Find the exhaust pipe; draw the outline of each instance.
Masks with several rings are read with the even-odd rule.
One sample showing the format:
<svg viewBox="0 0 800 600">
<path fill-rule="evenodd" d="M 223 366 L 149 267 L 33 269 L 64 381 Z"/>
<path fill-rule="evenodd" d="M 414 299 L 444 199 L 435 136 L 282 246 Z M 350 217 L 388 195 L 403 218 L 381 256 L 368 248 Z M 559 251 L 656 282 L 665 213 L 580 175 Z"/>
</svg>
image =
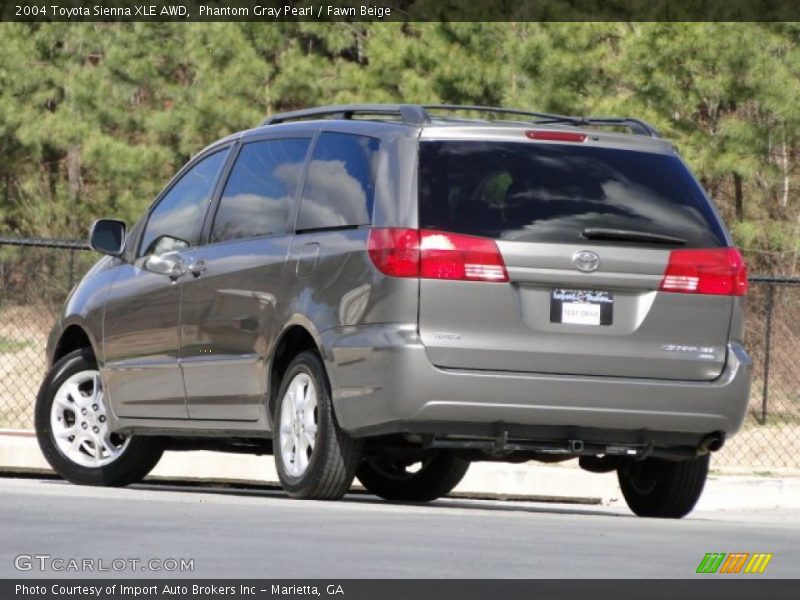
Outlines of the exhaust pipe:
<svg viewBox="0 0 800 600">
<path fill-rule="evenodd" d="M 725 436 L 724 432 L 716 431 L 703 437 L 698 447 L 698 454 L 703 455 L 720 450 L 724 446 Z"/>
</svg>

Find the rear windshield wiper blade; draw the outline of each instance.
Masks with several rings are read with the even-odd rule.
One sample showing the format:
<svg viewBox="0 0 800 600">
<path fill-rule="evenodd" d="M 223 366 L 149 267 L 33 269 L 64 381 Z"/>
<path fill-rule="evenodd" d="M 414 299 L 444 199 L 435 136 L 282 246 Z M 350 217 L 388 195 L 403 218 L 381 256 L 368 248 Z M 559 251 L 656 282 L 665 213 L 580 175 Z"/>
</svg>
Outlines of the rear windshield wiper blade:
<svg viewBox="0 0 800 600">
<path fill-rule="evenodd" d="M 642 242 L 664 244 L 683 245 L 687 243 L 685 239 L 678 237 L 641 231 L 606 228 L 587 228 L 582 231 L 580 238 L 591 240 L 599 240 L 631 242 Z"/>
</svg>

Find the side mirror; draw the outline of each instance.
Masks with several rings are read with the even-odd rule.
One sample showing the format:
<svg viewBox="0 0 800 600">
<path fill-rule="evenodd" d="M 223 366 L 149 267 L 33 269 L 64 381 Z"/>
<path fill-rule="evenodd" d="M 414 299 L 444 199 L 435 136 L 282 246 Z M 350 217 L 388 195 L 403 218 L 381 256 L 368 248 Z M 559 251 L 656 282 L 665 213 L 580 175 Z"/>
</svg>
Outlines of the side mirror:
<svg viewBox="0 0 800 600">
<path fill-rule="evenodd" d="M 113 256 L 120 256 L 124 249 L 126 229 L 125 223 L 121 221 L 109 219 L 99 219 L 94 222 L 91 228 L 89 238 L 89 243 L 91 248 L 101 253 Z"/>
</svg>

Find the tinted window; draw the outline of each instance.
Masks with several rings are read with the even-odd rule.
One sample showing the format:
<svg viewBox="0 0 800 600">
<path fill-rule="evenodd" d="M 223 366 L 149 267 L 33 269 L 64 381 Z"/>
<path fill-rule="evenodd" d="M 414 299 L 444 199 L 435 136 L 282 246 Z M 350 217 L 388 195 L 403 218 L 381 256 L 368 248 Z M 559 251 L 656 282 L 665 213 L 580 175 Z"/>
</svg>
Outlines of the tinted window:
<svg viewBox="0 0 800 600">
<path fill-rule="evenodd" d="M 228 149 L 215 153 L 201 160 L 186 173 L 172 187 L 151 212 L 141 242 L 141 255 L 157 254 L 198 244 L 202 222 L 209 204 L 218 176 L 226 158 Z"/>
<path fill-rule="evenodd" d="M 227 181 L 214 222 L 211 237 L 212 242 L 281 233 L 286 231 L 296 192 L 302 175 L 302 171 L 309 140 L 305 139 L 286 139 L 250 143 L 243 146 Z"/>
<path fill-rule="evenodd" d="M 688 247 L 713 247 L 725 245 L 725 238 L 701 190 L 679 158 L 669 155 L 583 146 L 489 142 L 423 142 L 420 148 L 420 171 L 419 190 L 421 227 L 510 240 L 579 243 L 586 228 L 609 228 L 666 235 L 684 239 Z"/>
<path fill-rule="evenodd" d="M 376 139 L 354 135 L 334 133 L 321 133 L 312 156 L 296 226 L 297 230 L 363 225 L 370 224 L 374 195 L 374 183 L 379 144 Z"/>
</svg>

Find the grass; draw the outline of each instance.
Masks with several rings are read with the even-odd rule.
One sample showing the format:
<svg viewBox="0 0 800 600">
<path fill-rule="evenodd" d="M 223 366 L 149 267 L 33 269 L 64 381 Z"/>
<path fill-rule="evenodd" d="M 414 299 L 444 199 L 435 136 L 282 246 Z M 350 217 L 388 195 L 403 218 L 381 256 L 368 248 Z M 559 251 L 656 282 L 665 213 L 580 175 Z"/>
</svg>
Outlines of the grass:
<svg viewBox="0 0 800 600">
<path fill-rule="evenodd" d="M 0 353 L 15 353 L 28 347 L 32 344 L 27 341 L 21 341 L 9 339 L 0 335 Z"/>
</svg>

